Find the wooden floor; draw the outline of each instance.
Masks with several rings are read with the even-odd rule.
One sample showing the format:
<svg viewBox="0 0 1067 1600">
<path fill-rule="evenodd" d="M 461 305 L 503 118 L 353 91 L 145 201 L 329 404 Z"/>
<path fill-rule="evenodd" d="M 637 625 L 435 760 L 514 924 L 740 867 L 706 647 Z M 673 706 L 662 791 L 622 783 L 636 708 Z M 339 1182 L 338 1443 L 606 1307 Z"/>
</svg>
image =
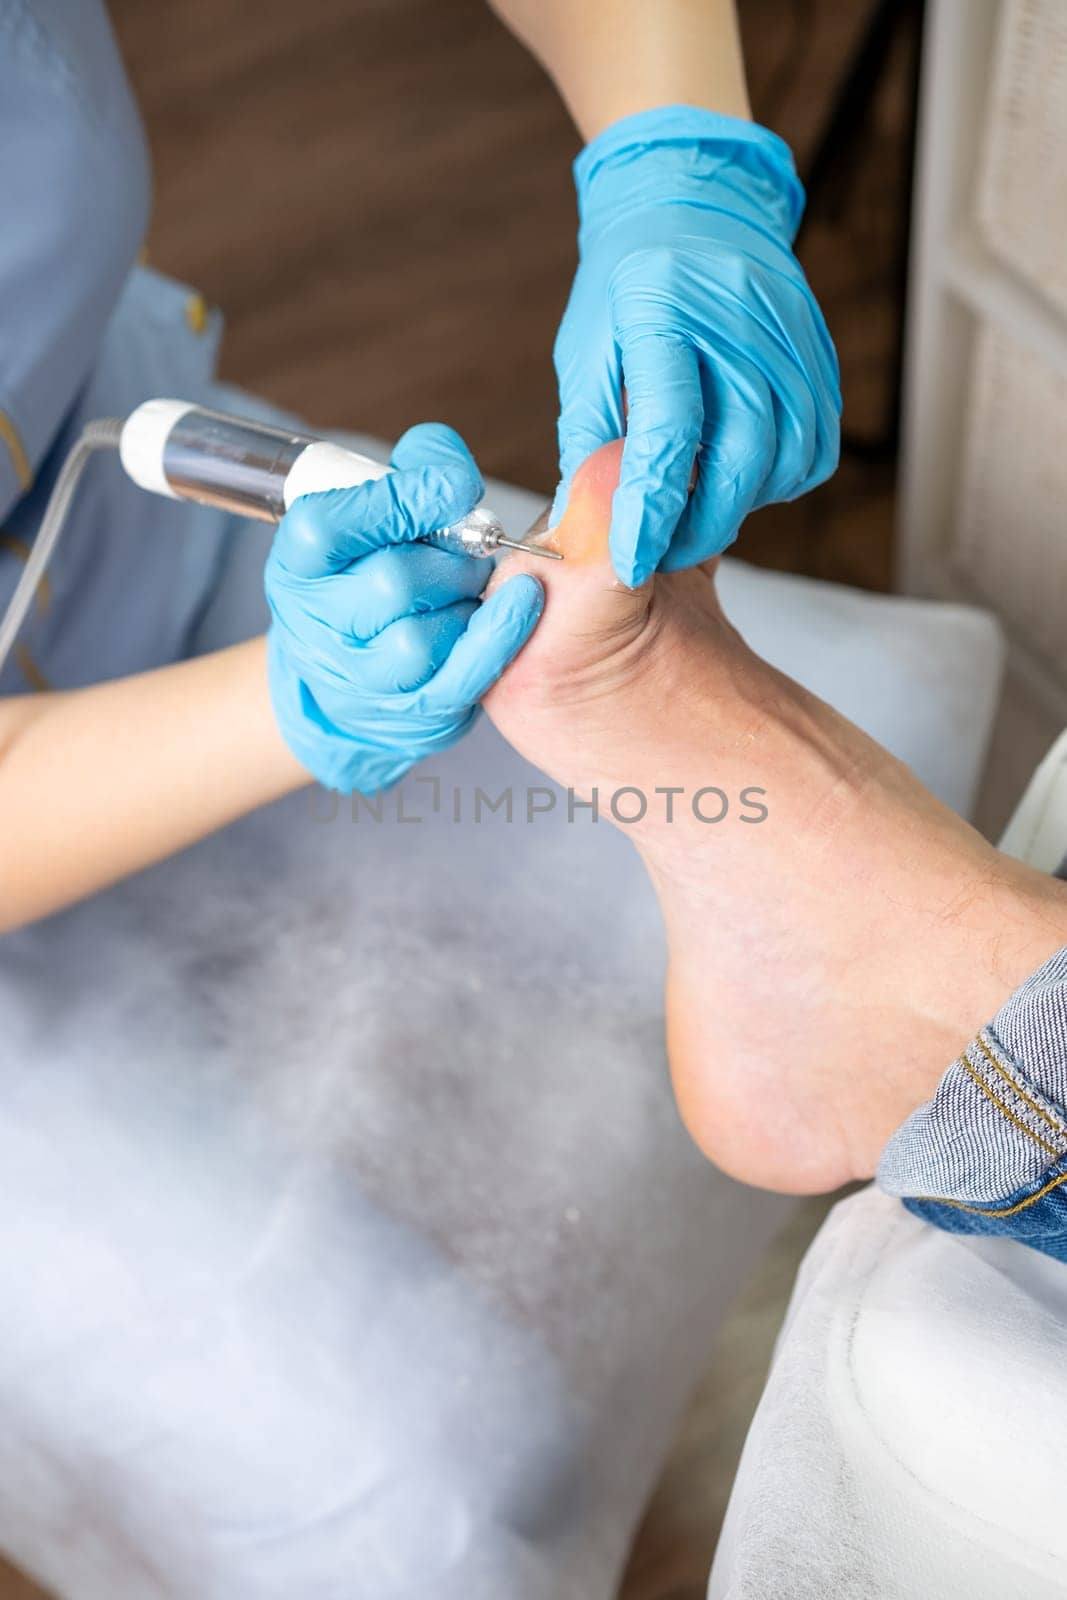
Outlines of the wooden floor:
<svg viewBox="0 0 1067 1600">
<path fill-rule="evenodd" d="M 111 0 L 112 14 L 146 118 L 155 161 L 157 201 L 148 243 L 153 264 L 197 287 L 227 314 L 222 374 L 324 424 L 394 435 L 424 417 L 445 419 L 463 431 L 486 471 L 549 493 L 555 477 L 552 340 L 575 263 L 574 207 L 569 168 L 579 142 L 544 75 L 476 0 L 312 0 Z M 626 1600 L 700 1600 L 730 1477 L 800 1251 L 821 1211 L 811 1205 L 762 1268 L 713 1358 L 637 1547 L 624 1591 Z M 803 256 L 840 350 L 848 427 L 859 434 L 879 429 L 885 412 L 895 316 L 892 243 L 900 184 L 905 71 L 899 60 L 873 107 L 862 162 L 836 220 L 816 219 L 805 240 Z M 847 459 L 833 482 L 794 506 L 769 509 L 750 520 L 740 550 L 750 560 L 874 588 L 888 586 L 892 533 L 892 463 Z M 746 0 L 741 8 L 755 111 L 792 142 L 803 171 L 814 149 L 830 92 L 864 20 L 860 0 Z M 40 1591 L 0 1569 L 0 1600 L 34 1600 Z"/>
</svg>

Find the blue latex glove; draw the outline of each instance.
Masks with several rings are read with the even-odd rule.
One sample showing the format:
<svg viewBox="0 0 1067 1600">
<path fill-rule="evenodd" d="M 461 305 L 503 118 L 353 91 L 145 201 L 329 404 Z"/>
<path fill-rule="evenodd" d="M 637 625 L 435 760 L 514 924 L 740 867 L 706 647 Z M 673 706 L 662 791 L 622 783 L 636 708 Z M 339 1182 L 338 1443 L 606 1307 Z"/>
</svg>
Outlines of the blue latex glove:
<svg viewBox="0 0 1067 1600">
<path fill-rule="evenodd" d="M 300 498 L 280 523 L 265 571 L 265 586 L 273 618 L 269 639 L 269 671 L 272 700 L 281 731 L 293 753 L 322 784 L 341 791 L 372 792 L 397 782 L 422 756 L 449 747 L 471 726 L 480 700 L 529 636 L 544 607 L 542 586 L 528 575 L 515 576 L 482 604 L 478 602 L 494 564 L 412 541 L 457 521 L 474 507 L 484 490 L 475 463 L 459 436 L 445 426 L 429 424 L 411 429 L 398 443 L 391 459 L 395 472 L 371 484 Z"/>
<path fill-rule="evenodd" d="M 765 503 L 796 497 L 831 475 L 838 459 L 840 396 L 836 355 L 823 319 L 791 246 L 805 200 L 787 145 L 759 125 L 681 105 L 642 113 L 619 121 L 591 142 L 574 164 L 580 215 L 580 263 L 554 350 L 560 393 L 561 486 L 552 515 L 558 521 L 575 468 L 599 445 L 626 432 L 620 484 L 613 503 L 611 546 L 614 567 L 624 583 L 637 586 L 655 570 L 687 567 L 718 553 L 733 541 L 746 514 Z M 698 477 L 691 497 L 688 493 L 698 445 Z M 624 384 L 629 404 L 626 423 L 621 402 Z"/>
</svg>

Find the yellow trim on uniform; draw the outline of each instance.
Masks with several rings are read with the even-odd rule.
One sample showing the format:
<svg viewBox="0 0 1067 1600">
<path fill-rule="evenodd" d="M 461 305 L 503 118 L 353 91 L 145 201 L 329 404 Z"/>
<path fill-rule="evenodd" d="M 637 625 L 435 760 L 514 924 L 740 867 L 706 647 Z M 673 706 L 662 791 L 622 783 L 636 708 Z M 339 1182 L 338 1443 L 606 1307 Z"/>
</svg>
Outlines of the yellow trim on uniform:
<svg viewBox="0 0 1067 1600">
<path fill-rule="evenodd" d="M 6 412 L 0 410 L 0 439 L 6 445 L 21 488 L 25 492 L 31 487 L 33 480 L 33 472 L 22 440 L 13 422 Z"/>
<path fill-rule="evenodd" d="M 43 673 L 32 658 L 25 644 L 18 644 L 15 650 L 15 660 L 33 692 L 45 692 L 50 690 L 51 686 Z"/>
<path fill-rule="evenodd" d="M 12 535 L 0 533 L 0 549 L 10 550 L 24 566 L 30 557 L 30 547 L 23 541 Z M 39 612 L 44 615 L 51 602 L 51 588 L 49 576 L 45 572 L 37 585 L 36 598 Z"/>
<path fill-rule="evenodd" d="M 194 335 L 201 336 L 205 333 L 208 325 L 210 312 L 208 304 L 203 295 L 194 292 L 187 299 L 185 303 L 185 317 L 187 324 Z"/>
<path fill-rule="evenodd" d="M 36 692 L 46 692 L 52 687 L 24 644 L 20 643 L 15 646 L 14 659 L 31 689 Z M 30 547 L 23 541 L 10 534 L 0 534 L 0 549 L 10 550 L 23 565 L 29 560 Z M 43 614 L 47 611 L 51 601 L 51 591 L 49 579 L 46 573 L 37 584 L 36 599 L 38 611 Z"/>
</svg>

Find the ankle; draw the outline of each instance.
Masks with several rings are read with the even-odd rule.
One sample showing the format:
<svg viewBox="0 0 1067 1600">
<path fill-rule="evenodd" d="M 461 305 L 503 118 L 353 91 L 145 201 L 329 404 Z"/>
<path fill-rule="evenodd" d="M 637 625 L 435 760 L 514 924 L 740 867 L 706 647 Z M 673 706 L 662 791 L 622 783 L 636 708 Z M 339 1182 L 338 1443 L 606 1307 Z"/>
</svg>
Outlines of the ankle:
<svg viewBox="0 0 1067 1600">
<path fill-rule="evenodd" d="M 884 756 L 825 705 L 760 662 L 760 676 L 744 686 L 745 717 L 737 718 L 737 677 L 718 674 L 696 688 L 682 746 L 673 753 L 672 774 L 659 780 L 680 786 L 670 825 L 648 824 L 633 832 L 634 842 L 667 909 L 672 906 L 681 918 L 695 917 L 720 898 L 725 855 L 730 857 L 731 893 L 736 891 L 737 872 L 752 873 L 755 904 L 768 877 L 795 893 L 797 880 L 815 879 L 838 840 L 865 810 L 872 785 L 871 752 Z M 725 725 L 719 709 L 726 690 L 731 706 L 729 726 Z"/>
<path fill-rule="evenodd" d="M 962 974 L 948 1008 L 963 1048 L 1020 984 L 1067 942 L 1067 885 L 987 846 L 990 861 L 976 886 L 973 905 L 961 906 L 960 918 L 967 928 L 970 958 L 965 979 Z"/>
</svg>

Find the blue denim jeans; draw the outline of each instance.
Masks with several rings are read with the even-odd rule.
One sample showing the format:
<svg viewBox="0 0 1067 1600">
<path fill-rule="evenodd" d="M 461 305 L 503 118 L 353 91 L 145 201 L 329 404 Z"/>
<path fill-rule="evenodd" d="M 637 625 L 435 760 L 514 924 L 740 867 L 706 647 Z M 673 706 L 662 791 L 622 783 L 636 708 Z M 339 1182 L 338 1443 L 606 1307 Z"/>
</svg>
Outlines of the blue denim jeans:
<svg viewBox="0 0 1067 1600">
<path fill-rule="evenodd" d="M 1010 998 L 943 1076 L 932 1099 L 915 1111 L 890 1140 L 876 1174 L 881 1187 L 902 1198 L 909 1211 L 949 1232 L 1009 1236 L 1061 1260 L 1067 1260 L 1067 947 L 1044 964 Z"/>
</svg>

